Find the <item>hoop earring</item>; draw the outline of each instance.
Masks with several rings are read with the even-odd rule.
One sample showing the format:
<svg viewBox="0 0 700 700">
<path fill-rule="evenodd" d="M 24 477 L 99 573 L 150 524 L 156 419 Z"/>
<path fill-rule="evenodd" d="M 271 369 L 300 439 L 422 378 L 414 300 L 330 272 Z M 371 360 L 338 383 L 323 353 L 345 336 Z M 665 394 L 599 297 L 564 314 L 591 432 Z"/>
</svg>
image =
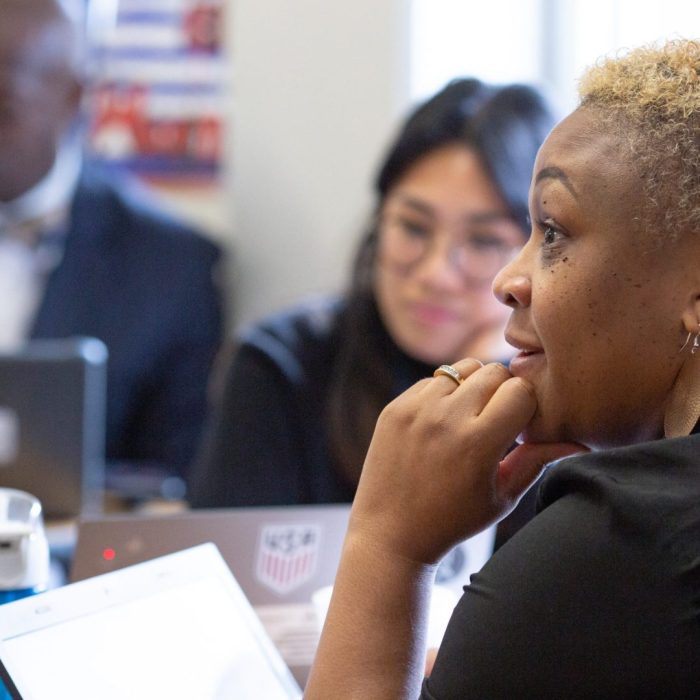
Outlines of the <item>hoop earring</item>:
<svg viewBox="0 0 700 700">
<path fill-rule="evenodd" d="M 686 436 L 691 432 L 700 418 L 700 362 L 686 356 L 682 362 L 682 366 L 677 376 L 670 394 L 664 417 L 664 433 L 667 438 Z M 689 354 L 694 356 L 700 348 L 700 323 L 699 329 L 695 334 Z M 687 347 L 693 334 L 692 330 L 681 348 L 681 353 Z"/>
<path fill-rule="evenodd" d="M 691 354 L 695 355 L 698 350 L 700 350 L 700 329 L 695 335 L 691 349 Z M 679 351 L 679 352 L 683 352 L 688 345 L 693 332 L 689 332 L 685 342 Z"/>
</svg>

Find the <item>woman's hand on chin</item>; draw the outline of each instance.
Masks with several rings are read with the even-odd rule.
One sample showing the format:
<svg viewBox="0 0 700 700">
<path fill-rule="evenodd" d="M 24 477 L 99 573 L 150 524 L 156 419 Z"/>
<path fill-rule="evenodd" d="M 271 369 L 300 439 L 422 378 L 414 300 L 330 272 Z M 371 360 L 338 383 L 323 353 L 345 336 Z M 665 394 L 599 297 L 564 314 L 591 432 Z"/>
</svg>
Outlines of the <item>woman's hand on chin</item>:
<svg viewBox="0 0 700 700">
<path fill-rule="evenodd" d="M 482 365 L 478 360 L 464 359 L 452 365 L 464 380 L 459 384 L 451 377 L 440 376 L 420 381 L 388 405 L 381 414 L 367 455 L 354 504 L 350 528 L 354 535 L 392 556 L 398 556 L 419 564 L 435 564 L 454 544 L 475 534 L 505 516 L 539 475 L 548 462 L 585 449 L 573 444 L 521 445 L 504 458 L 507 451 L 535 413 L 536 401 L 532 386 L 525 380 L 514 377 L 500 364 Z"/>
</svg>

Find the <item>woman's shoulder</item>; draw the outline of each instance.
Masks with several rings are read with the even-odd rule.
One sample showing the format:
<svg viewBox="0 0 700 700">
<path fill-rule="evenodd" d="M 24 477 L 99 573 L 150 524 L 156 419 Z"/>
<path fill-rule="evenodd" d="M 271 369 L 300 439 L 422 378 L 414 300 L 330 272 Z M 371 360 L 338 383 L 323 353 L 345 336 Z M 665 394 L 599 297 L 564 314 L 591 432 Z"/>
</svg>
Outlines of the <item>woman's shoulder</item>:
<svg viewBox="0 0 700 700">
<path fill-rule="evenodd" d="M 237 356 L 254 354 L 277 366 L 293 379 L 300 380 L 304 375 L 308 375 L 311 367 L 321 363 L 331 363 L 337 351 L 337 332 L 339 321 L 345 308 L 345 303 L 341 298 L 333 296 L 312 297 L 293 306 L 271 314 L 255 322 L 245 325 L 237 335 L 235 344 Z"/>
<path fill-rule="evenodd" d="M 688 557 L 690 548 L 700 557 L 700 433 L 686 437 L 659 440 L 567 458 L 551 465 L 542 482 L 538 497 L 538 509 L 540 513 L 555 505 L 569 509 L 597 513 L 616 526 L 605 529 L 610 536 L 633 533 L 638 541 L 655 542 L 666 551 Z"/>
<path fill-rule="evenodd" d="M 308 342 L 323 342 L 331 335 L 345 306 L 344 300 L 335 296 L 315 296 L 304 300 L 290 307 L 271 313 L 256 321 L 243 326 L 238 334 L 238 343 L 257 342 L 264 338 L 274 339 L 278 342 L 291 347 Z"/>
<path fill-rule="evenodd" d="M 677 496 L 696 502 L 700 510 L 700 433 L 685 437 L 657 440 L 608 450 L 591 452 L 563 459 L 549 466 L 540 490 L 540 507 L 559 498 L 569 491 L 599 487 L 623 491 L 640 498 L 649 497 L 660 503 L 666 499 L 675 500 Z"/>
<path fill-rule="evenodd" d="M 455 667 L 437 663 L 429 685 L 437 697 L 442 688 L 450 688 L 453 697 L 561 697 L 695 697 L 686 690 L 697 690 L 696 656 L 700 639 L 697 608 L 700 583 L 700 435 L 565 458 L 550 467 L 540 489 L 540 513 L 503 545 L 471 580 L 447 630 L 440 654 L 454 660 Z M 510 669 L 501 675 L 491 653 L 483 657 L 485 662 L 461 670 L 457 660 L 484 653 L 484 649 L 499 649 L 500 668 Z M 475 627 L 485 632 L 476 637 L 472 633 Z"/>
</svg>

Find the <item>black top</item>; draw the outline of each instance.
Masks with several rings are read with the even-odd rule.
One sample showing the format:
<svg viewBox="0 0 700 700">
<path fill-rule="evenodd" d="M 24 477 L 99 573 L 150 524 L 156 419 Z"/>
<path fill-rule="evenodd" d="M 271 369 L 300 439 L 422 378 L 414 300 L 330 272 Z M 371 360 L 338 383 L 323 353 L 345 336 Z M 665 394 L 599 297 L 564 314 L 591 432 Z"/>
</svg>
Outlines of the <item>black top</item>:
<svg viewBox="0 0 700 700">
<path fill-rule="evenodd" d="M 604 698 L 699 698 L 700 692 L 700 434 L 566 459 L 549 468 L 539 493 L 538 515 L 493 556 L 467 587 L 449 625 L 430 679 L 425 682 L 422 697 L 433 700 L 480 698 Z"/>
<path fill-rule="evenodd" d="M 243 330 L 236 343 L 232 360 L 226 371 L 220 402 L 207 430 L 200 458 L 193 471 L 188 490 L 188 499 L 193 508 L 344 503 L 352 502 L 356 487 L 343 476 L 331 453 L 326 419 L 331 377 L 343 338 L 347 310 L 343 301 L 323 297 L 273 315 Z M 392 392 L 395 397 L 419 380 L 432 375 L 434 367 L 409 357 L 398 348 L 386 331 L 375 308 L 371 329 L 375 336 L 373 346 L 380 347 L 392 372 Z M 517 508 L 497 527 L 495 547 L 499 547 L 535 514 L 534 487 L 525 495 Z"/>
<path fill-rule="evenodd" d="M 330 380 L 342 340 L 340 331 L 346 306 L 336 299 L 318 299 L 269 317 L 240 333 L 232 361 L 226 373 L 221 404 L 208 429 L 202 454 L 190 484 L 189 499 L 192 507 L 216 507 L 307 504 L 351 502 L 356 488 L 342 476 L 330 453 L 326 414 Z M 412 359 L 399 350 L 381 327 L 376 331 L 386 336 L 396 396 L 420 379 L 431 375 L 433 367 Z"/>
</svg>

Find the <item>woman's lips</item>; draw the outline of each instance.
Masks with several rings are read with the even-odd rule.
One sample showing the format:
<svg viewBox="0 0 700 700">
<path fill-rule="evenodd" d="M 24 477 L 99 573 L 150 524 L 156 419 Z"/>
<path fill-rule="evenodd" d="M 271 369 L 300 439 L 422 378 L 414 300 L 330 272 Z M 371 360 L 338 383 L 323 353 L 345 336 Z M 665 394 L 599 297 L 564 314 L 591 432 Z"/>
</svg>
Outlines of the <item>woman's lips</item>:
<svg viewBox="0 0 700 700">
<path fill-rule="evenodd" d="M 536 350 L 521 350 L 511 359 L 509 367 L 512 374 L 516 376 L 526 376 L 535 370 L 544 361 L 544 352 L 540 349 Z"/>
<path fill-rule="evenodd" d="M 446 323 L 452 322 L 457 318 L 457 314 L 443 306 L 426 303 L 415 303 L 410 305 L 409 310 L 412 316 L 419 322 L 426 325 L 440 325 Z"/>
</svg>

